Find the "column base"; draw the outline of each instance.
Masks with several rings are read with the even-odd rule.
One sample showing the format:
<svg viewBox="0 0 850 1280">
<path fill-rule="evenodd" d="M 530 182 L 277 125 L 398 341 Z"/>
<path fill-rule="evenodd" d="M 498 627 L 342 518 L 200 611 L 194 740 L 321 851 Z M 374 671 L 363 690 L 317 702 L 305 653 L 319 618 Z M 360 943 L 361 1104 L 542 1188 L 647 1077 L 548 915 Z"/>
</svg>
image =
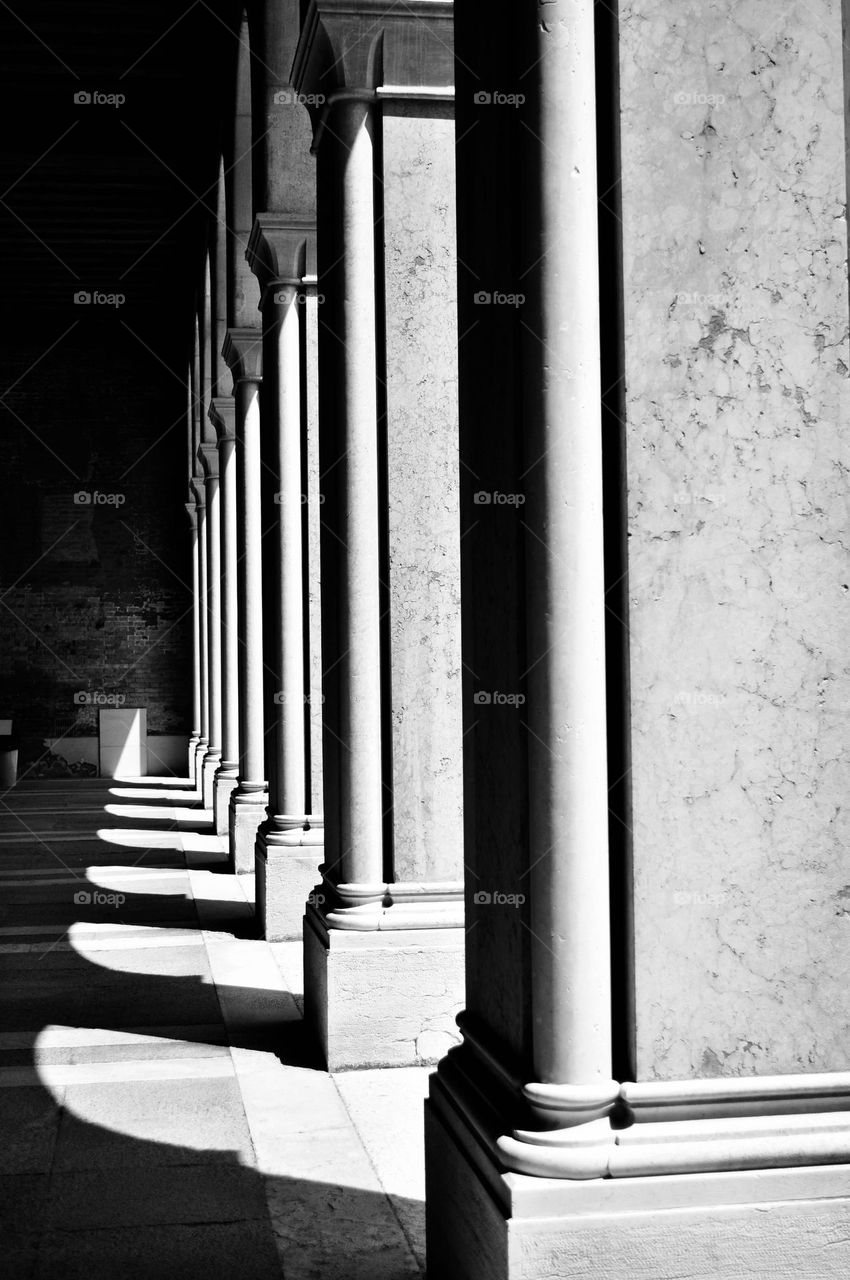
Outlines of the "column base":
<svg viewBox="0 0 850 1280">
<path fill-rule="evenodd" d="M 202 765 L 202 788 L 203 806 L 205 810 L 212 810 L 214 795 L 214 782 L 215 774 L 221 762 L 221 754 L 219 750 L 207 748 Z"/>
<path fill-rule="evenodd" d="M 464 997 L 464 931 L 462 927 L 349 930 L 326 927 L 321 904 L 308 904 L 304 922 L 305 1017 L 318 1038 L 329 1070 L 434 1064 L 460 1039 L 455 1019 Z"/>
<path fill-rule="evenodd" d="M 431 1098 L 426 1104 L 426 1216 L 428 1275 L 433 1280 L 528 1280 L 591 1277 L 595 1280 L 692 1280 L 797 1280 L 801 1277 L 838 1280 L 850 1271 L 850 1164 L 789 1169 L 770 1169 L 575 1182 L 504 1172 L 482 1144 L 469 1116 L 442 1089 L 436 1076 Z"/>
<path fill-rule="evenodd" d="M 267 791 L 241 793 L 238 785 L 230 796 L 228 829 L 229 833 L 229 855 L 230 869 L 237 874 L 253 873 L 255 869 L 255 848 L 258 829 L 266 817 Z"/>
<path fill-rule="evenodd" d="M 203 761 L 208 749 L 208 744 L 206 739 L 201 738 L 198 742 L 195 753 L 195 758 L 194 769 L 192 775 L 195 789 L 202 800 L 203 784 Z"/>
<path fill-rule="evenodd" d="M 200 739 L 198 734 L 194 733 L 189 737 L 187 756 L 187 770 L 189 781 L 194 785 L 196 780 L 195 771 L 196 757 L 197 749 Z"/>
<path fill-rule="evenodd" d="M 216 834 L 220 836 L 228 836 L 230 827 L 229 807 L 231 797 L 238 783 L 238 767 L 223 763 L 218 766 L 213 782 L 213 801 L 214 829 Z"/>
<path fill-rule="evenodd" d="M 319 902 L 314 892 L 319 876 L 319 868 L 324 858 L 324 831 L 322 825 L 285 831 L 277 830 L 264 823 L 258 832 L 255 850 L 256 885 L 256 915 L 261 937 L 271 942 L 299 939 L 304 935 L 303 922 L 308 900 Z"/>
</svg>

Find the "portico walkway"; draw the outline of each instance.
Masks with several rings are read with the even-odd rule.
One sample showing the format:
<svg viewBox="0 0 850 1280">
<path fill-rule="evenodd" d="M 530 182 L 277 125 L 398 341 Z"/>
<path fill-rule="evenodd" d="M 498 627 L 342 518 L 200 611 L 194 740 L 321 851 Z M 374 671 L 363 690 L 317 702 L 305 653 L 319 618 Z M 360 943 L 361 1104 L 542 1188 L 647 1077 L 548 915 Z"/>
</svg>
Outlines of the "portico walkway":
<svg viewBox="0 0 850 1280">
<path fill-rule="evenodd" d="M 300 1018 L 300 945 L 270 945 L 254 938 L 251 877 L 227 874 L 225 847 L 185 779 L 148 778 L 133 782 L 67 781 L 24 782 L 0 798 L 0 1127 L 8 1137 L 0 1151 L 3 1274 L 11 1278 L 107 1280 L 157 1277 L 354 1280 L 414 1277 L 424 1272 L 424 1185 L 421 1136 L 426 1070 L 363 1071 L 332 1077 L 320 1069 Z"/>
</svg>

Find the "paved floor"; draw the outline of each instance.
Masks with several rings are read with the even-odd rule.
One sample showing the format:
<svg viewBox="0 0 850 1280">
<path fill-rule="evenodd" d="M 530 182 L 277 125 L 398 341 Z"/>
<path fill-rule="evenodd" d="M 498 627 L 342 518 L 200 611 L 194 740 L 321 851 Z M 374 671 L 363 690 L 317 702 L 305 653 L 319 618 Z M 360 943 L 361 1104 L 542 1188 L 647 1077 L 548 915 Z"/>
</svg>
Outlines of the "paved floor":
<svg viewBox="0 0 850 1280">
<path fill-rule="evenodd" d="M 333 1077 L 321 1070 L 301 1019 L 300 944 L 269 945 L 254 938 L 251 879 L 227 874 L 224 847 L 185 779 L 148 779 L 129 782 L 58 780 L 20 784 L 0 797 L 0 1272 L 6 1280 L 137 1280 L 174 1274 L 180 1280 L 278 1280 L 399 1280 L 424 1274 L 424 1198 L 422 1108 L 427 1070 L 359 1071 Z"/>
</svg>

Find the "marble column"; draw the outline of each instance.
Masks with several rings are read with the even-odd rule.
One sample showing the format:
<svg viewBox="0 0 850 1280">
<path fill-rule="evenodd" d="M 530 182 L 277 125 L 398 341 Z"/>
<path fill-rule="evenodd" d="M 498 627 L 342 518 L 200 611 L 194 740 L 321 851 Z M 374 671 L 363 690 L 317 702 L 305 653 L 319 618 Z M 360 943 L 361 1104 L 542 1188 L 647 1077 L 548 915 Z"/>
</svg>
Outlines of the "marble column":
<svg viewBox="0 0 850 1280">
<path fill-rule="evenodd" d="M 846 1271 L 850 1129 L 846 1054 L 835 1054 L 822 1072 L 806 1000 L 782 1016 L 807 1042 L 809 1072 L 757 1076 L 750 1063 L 704 1061 L 673 1079 L 665 1061 L 681 1061 L 687 1045 L 723 1031 L 751 977 L 725 987 L 723 977 L 744 950 L 758 955 L 776 898 L 754 894 L 750 910 L 725 920 L 716 898 L 693 904 L 690 930 L 672 911 L 665 883 L 688 864 L 706 878 L 716 875 L 728 839 L 728 875 L 741 880 L 756 837 L 727 799 L 769 775 L 767 741 L 747 722 L 730 724 L 722 767 L 669 715 L 653 730 L 644 673 L 687 671 L 699 646 L 715 660 L 730 642 L 731 609 L 724 607 L 712 636 L 703 573 L 687 562 L 687 538 L 670 515 L 670 477 L 734 457 L 745 474 L 754 454 L 740 447 L 745 424 L 759 419 L 767 366 L 735 368 L 740 421 L 722 419 L 713 346 L 730 325 L 747 348 L 746 323 L 717 313 L 703 335 L 694 327 L 658 344 L 688 257 L 696 274 L 712 245 L 723 277 L 773 278 L 810 224 L 788 199 L 789 240 L 759 239 L 759 263 L 730 253 L 727 225 L 717 237 L 708 189 L 734 168 L 746 200 L 765 163 L 739 147 L 741 118 L 724 144 L 722 117 L 706 129 L 704 74 L 724 66 L 746 95 L 752 73 L 717 36 L 717 17 L 662 4 L 653 11 L 652 36 L 635 20 L 626 66 L 642 115 L 627 122 L 637 162 L 618 219 L 600 218 L 596 166 L 614 142 L 616 30 L 591 0 L 560 0 L 526 13 L 497 0 L 483 37 L 478 7 L 460 0 L 456 6 L 461 448 L 464 493 L 465 831 L 468 919 L 463 1045 L 450 1051 L 433 1077 L 426 1116 L 428 1270 L 448 1280 L 515 1280 L 531 1275 L 726 1279 L 762 1273 L 835 1277 Z M 840 22 L 834 21 L 830 55 L 808 53 L 804 69 L 788 63 L 788 112 L 801 92 L 820 117 L 804 152 L 826 148 L 801 185 L 807 190 L 844 183 L 837 116 L 824 105 L 829 75 L 811 61 L 840 65 Z M 626 569 L 624 528 L 647 565 L 650 586 L 631 586 L 645 649 L 632 650 L 631 681 L 619 660 L 623 619 L 605 615 L 606 590 Z M 638 727 L 630 790 L 644 823 L 620 837 L 629 813 L 607 798 L 620 781 L 610 764 L 607 724 L 624 737 Z M 641 411 L 602 425 L 608 376 L 618 360 Z M 685 366 L 710 367 L 711 429 L 685 433 L 699 380 L 682 384 Z M 800 885 L 784 862 L 771 892 L 786 895 L 776 948 L 794 939 Z M 786 355 L 813 330 L 806 302 L 781 311 L 778 346 Z M 670 106 L 697 97 L 690 133 L 658 115 L 659 65 L 670 79 Z M 829 315 L 846 350 L 846 277 L 842 277 L 843 315 L 825 287 L 817 290 L 819 324 Z M 778 587 L 753 571 L 741 596 L 772 609 Z M 814 935 L 806 943 L 807 983 L 827 993 Z M 797 674 L 804 660 L 774 640 L 769 658 Z M 811 378 L 828 405 L 834 391 L 830 358 Z M 728 583 L 730 560 L 711 548 L 696 554 Z M 685 753 L 721 788 L 690 788 Z M 693 184 L 679 175 L 681 145 L 698 150 Z M 619 273 L 616 225 L 639 254 Z M 627 497 L 621 474 L 623 430 L 631 451 Z M 688 843 L 661 837 L 687 815 Z M 775 513 L 787 498 L 786 475 L 767 505 Z M 622 334 L 618 310 L 624 294 L 635 306 Z M 772 219 L 791 157 L 786 154 L 773 198 Z M 807 722 L 799 689 L 790 723 Z M 750 750 L 761 761 L 753 778 L 743 771 Z M 728 146 L 728 168 L 705 162 Z M 751 222 L 741 220 L 742 244 L 753 245 Z M 680 78 L 683 48 L 691 46 L 687 80 Z M 657 50 L 676 46 L 675 69 Z M 666 170 L 668 205 L 656 207 Z M 744 63 L 764 37 L 740 48 Z M 823 713 L 823 687 L 808 711 Z"/>
<path fill-rule="evenodd" d="M 212 809 L 214 776 L 221 760 L 221 738 L 222 726 L 221 693 L 222 666 L 221 655 L 221 536 L 218 452 L 215 444 L 205 443 L 199 446 L 198 455 L 203 467 L 206 496 L 207 596 L 208 695 L 208 744 L 203 763 L 201 783 L 204 809 Z"/>
<path fill-rule="evenodd" d="M 310 313 L 317 306 L 315 276 L 307 272 L 314 259 L 314 223 L 304 217 L 264 214 L 255 221 L 247 257 L 261 284 L 264 327 L 262 426 L 264 460 L 275 478 L 274 507 L 276 527 L 266 540 L 264 555 L 267 606 L 272 612 L 266 666 L 272 674 L 273 723 L 267 737 L 269 813 L 259 830 L 256 851 L 257 914 L 263 936 L 271 940 L 302 937 L 304 908 L 317 879 L 324 849 L 320 762 L 311 749 L 310 722 L 315 698 L 321 706 L 321 686 L 311 688 L 316 632 L 310 625 L 310 600 L 305 594 L 305 577 L 319 579 L 309 531 L 319 523 L 320 501 L 318 467 L 308 467 L 308 395 L 302 395 L 302 369 L 315 369 L 315 361 L 308 361 L 306 347 L 309 338 L 315 339 Z"/>
<path fill-rule="evenodd" d="M 264 817 L 267 798 L 264 763 L 262 602 L 262 525 L 260 495 L 260 417 L 259 394 L 262 377 L 262 336 L 258 330 L 229 328 L 223 352 L 234 379 L 237 495 L 237 553 L 239 669 L 239 779 L 230 799 L 229 826 L 231 867 L 238 873 L 253 871 L 256 832 Z"/>
<path fill-rule="evenodd" d="M 218 441 L 218 456 L 221 545 L 221 688 L 222 723 L 221 736 L 221 759 L 215 774 L 213 786 L 213 809 L 215 830 L 218 835 L 228 835 L 230 799 L 238 781 L 239 769 L 239 713 L 238 680 L 239 660 L 237 514 L 237 466 L 236 461 L 235 402 L 233 396 L 214 396 L 210 410 L 210 419 L 216 429 Z"/>
<path fill-rule="evenodd" d="M 195 780 L 195 761 L 197 749 L 201 734 L 201 688 L 200 613 L 199 578 L 198 513 L 194 499 L 184 504 L 189 519 L 191 535 L 191 548 L 192 596 L 193 600 L 192 615 L 192 727 L 188 744 L 188 758 L 187 763 L 189 780 L 194 784 Z"/>
<path fill-rule="evenodd" d="M 322 616 L 325 826 L 324 874 L 307 909 L 305 932 L 305 1013 L 317 1030 L 331 1068 L 434 1061 L 456 1038 L 455 1016 L 462 999 L 463 906 L 461 870 L 459 543 L 457 505 L 456 324 L 453 294 L 454 250 L 451 5 L 437 2 L 402 12 L 380 3 L 355 3 L 344 13 L 321 0 L 309 6 L 293 68 L 294 87 L 312 104 L 318 171 L 318 286 L 323 302 L 319 355 L 321 468 L 323 477 Z"/>
<path fill-rule="evenodd" d="M 196 789 L 202 796 L 203 761 L 209 745 L 209 667 L 207 587 L 208 560 L 207 555 L 206 506 L 206 491 L 203 479 L 197 475 L 192 479 L 191 486 L 195 499 L 197 528 L 198 589 L 196 599 L 198 604 L 199 624 L 200 732 L 197 742 L 193 774 Z"/>
</svg>

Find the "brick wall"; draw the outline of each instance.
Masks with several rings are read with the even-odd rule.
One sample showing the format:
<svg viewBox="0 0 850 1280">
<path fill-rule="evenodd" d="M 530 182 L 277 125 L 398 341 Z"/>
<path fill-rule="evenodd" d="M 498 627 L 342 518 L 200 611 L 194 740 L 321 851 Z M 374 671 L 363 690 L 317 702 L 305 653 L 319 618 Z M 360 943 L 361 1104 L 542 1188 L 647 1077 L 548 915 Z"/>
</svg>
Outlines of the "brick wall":
<svg viewBox="0 0 850 1280">
<path fill-rule="evenodd" d="M 13 715 L 21 736 L 21 770 L 42 753 L 45 737 L 97 734 L 97 704 L 81 698 L 123 697 L 125 706 L 146 706 L 149 733 L 189 733 L 191 709 L 191 608 L 188 522 L 183 505 L 186 499 L 185 393 L 178 380 L 114 315 L 79 321 L 62 337 L 69 320 L 48 324 L 32 341 L 4 347 L 2 383 L 8 390 L 0 406 L 3 466 L 0 470 L 0 717 Z M 176 344 L 156 351 L 162 360 L 178 368 Z M 155 346 L 158 335 L 145 331 L 144 343 Z"/>
</svg>

